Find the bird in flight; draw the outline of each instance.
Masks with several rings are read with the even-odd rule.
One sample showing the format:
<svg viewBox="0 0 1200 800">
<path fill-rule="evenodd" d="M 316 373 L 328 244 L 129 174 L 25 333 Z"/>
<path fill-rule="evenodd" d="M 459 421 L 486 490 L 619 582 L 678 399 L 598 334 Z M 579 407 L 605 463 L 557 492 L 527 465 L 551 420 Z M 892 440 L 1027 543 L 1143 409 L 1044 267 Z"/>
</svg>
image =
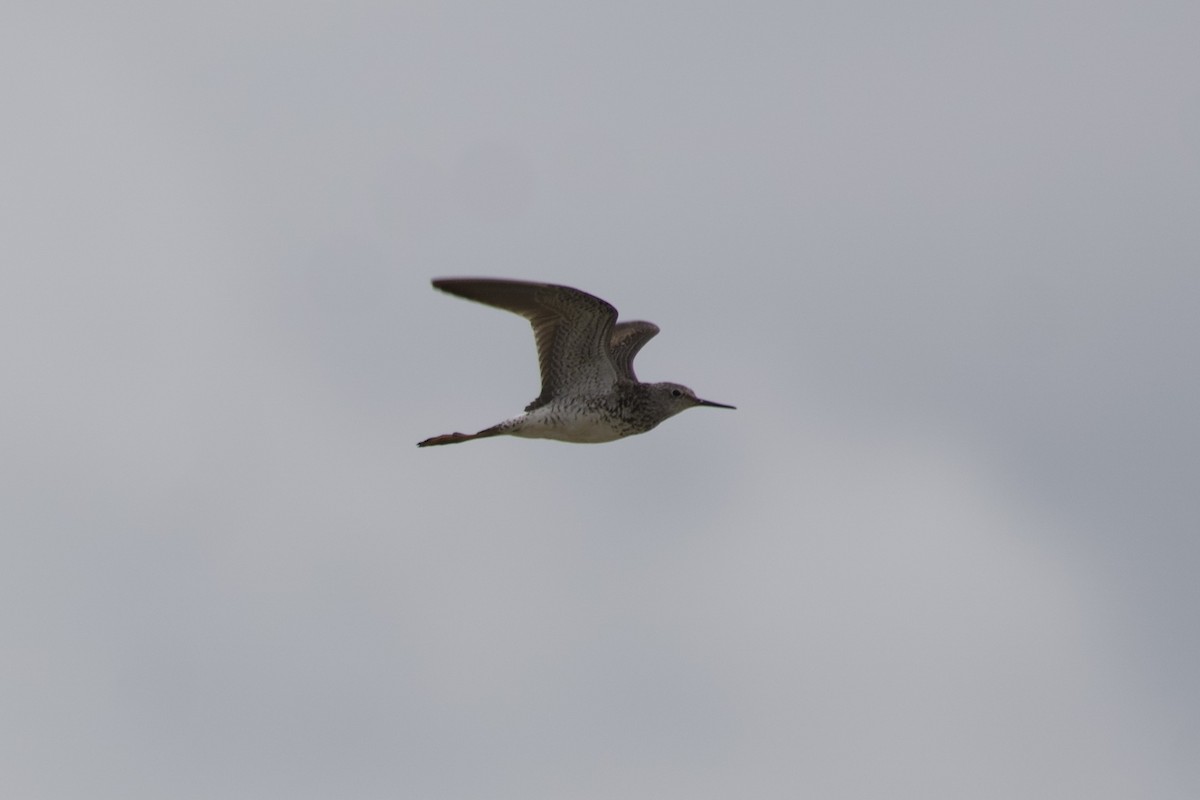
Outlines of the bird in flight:
<svg viewBox="0 0 1200 800">
<path fill-rule="evenodd" d="M 673 383 L 642 383 L 633 371 L 633 357 L 660 329 L 652 323 L 641 321 L 617 322 L 618 312 L 610 303 L 580 290 L 552 284 L 488 278 L 444 278 L 431 281 L 434 287 L 447 293 L 519 314 L 531 322 L 537 346 L 542 384 L 541 393 L 525 409 L 524 413 L 473 434 L 449 433 L 422 440 L 418 447 L 450 444 L 500 435 L 551 439 L 579 443 L 606 442 L 649 431 L 668 418 L 691 407 L 702 406 L 731 409 L 735 407 L 700 399 L 688 387 Z"/>
</svg>

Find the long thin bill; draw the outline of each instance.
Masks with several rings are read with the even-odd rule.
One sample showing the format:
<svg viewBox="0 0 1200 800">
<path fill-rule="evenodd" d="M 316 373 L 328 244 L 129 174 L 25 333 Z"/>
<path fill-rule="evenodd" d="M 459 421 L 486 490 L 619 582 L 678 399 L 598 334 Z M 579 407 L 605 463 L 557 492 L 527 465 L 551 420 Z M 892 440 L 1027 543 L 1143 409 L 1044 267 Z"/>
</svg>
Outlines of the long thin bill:
<svg viewBox="0 0 1200 800">
<path fill-rule="evenodd" d="M 731 405 L 723 404 L 705 400 L 698 400 L 697 405 L 729 409 L 736 409 L 736 407 Z"/>
</svg>

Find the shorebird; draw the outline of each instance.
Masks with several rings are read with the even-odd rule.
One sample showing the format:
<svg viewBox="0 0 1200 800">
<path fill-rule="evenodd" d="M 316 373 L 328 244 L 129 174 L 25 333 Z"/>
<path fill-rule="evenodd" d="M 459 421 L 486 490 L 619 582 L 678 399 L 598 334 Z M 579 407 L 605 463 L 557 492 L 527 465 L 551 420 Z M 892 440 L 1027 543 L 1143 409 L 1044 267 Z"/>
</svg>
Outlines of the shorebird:
<svg viewBox="0 0 1200 800">
<path fill-rule="evenodd" d="M 578 443 L 601 443 L 649 431 L 668 418 L 696 405 L 731 409 L 735 407 L 700 399 L 688 387 L 673 383 L 641 383 L 635 375 L 632 362 L 636 354 L 660 329 L 652 323 L 641 321 L 617 322 L 618 310 L 600 298 L 567 286 L 511 280 L 478 278 L 448 278 L 432 280 L 433 287 L 451 294 L 516 313 L 529 320 L 535 333 L 542 383 L 541 393 L 519 415 L 473 434 L 452 433 L 421 440 L 419 447 L 450 444 L 500 435 L 553 439 Z"/>
</svg>

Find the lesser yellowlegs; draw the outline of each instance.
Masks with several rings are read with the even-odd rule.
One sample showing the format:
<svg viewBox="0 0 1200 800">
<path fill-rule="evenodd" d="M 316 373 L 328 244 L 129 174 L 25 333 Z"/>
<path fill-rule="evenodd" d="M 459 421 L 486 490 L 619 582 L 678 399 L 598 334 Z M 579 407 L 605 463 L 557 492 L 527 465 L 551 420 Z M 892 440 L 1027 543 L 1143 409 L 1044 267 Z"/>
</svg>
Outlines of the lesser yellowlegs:
<svg viewBox="0 0 1200 800">
<path fill-rule="evenodd" d="M 433 437 L 418 443 L 420 447 L 449 444 L 498 435 L 544 438 L 581 443 L 606 442 L 651 430 L 667 418 L 693 406 L 734 407 L 697 398 L 691 389 L 675 383 L 642 383 L 636 377 L 632 363 L 636 354 L 660 329 L 654 324 L 642 321 L 616 322 L 618 314 L 614 306 L 590 294 L 566 286 L 510 280 L 475 278 L 434 279 L 434 287 L 454 295 L 517 313 L 531 321 L 539 355 L 542 389 L 540 395 L 525 408 L 525 413 L 473 434 L 453 433 Z"/>
</svg>

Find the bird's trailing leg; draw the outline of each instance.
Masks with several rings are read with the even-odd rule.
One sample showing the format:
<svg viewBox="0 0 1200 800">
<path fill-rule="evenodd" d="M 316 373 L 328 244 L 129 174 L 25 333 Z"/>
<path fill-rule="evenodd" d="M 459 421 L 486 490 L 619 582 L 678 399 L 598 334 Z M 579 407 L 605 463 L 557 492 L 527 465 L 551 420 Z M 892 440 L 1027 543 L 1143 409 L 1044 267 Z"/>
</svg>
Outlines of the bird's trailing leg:
<svg viewBox="0 0 1200 800">
<path fill-rule="evenodd" d="M 458 432 L 431 437 L 418 443 L 418 447 L 453 444 L 480 438 L 484 438 L 505 433 L 507 429 L 502 425 L 498 425 L 480 431 L 474 434 L 466 434 Z"/>
</svg>

